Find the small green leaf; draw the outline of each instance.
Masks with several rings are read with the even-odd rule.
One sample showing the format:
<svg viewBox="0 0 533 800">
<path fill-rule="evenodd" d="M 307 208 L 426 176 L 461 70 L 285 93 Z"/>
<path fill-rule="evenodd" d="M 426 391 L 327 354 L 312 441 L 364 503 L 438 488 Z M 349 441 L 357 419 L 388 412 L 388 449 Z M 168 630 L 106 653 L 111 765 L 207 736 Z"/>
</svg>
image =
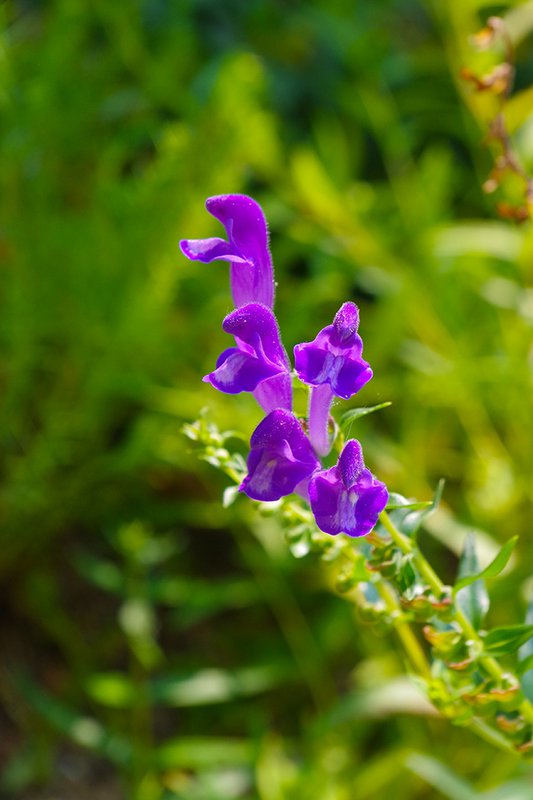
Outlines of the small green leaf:
<svg viewBox="0 0 533 800">
<path fill-rule="evenodd" d="M 520 658 L 516 671 L 518 675 L 522 675 L 526 676 L 527 672 L 531 671 L 533 676 L 533 653 L 530 653 L 526 658 Z M 529 649 L 531 643 L 526 643 L 520 650 L 524 649 Z"/>
<path fill-rule="evenodd" d="M 398 581 L 398 587 L 402 595 L 406 593 L 417 581 L 417 575 L 413 565 L 411 556 L 406 556 L 402 558 L 399 568 L 397 577 Z"/>
<path fill-rule="evenodd" d="M 128 676 L 118 672 L 109 672 L 105 673 L 96 673 L 91 675 L 86 684 L 87 691 L 91 698 L 101 705 L 112 708 L 127 708 L 132 705 L 135 694 L 135 688 Z"/>
<path fill-rule="evenodd" d="M 479 796 L 472 786 L 468 784 L 445 764 L 432 757 L 415 751 L 406 757 L 406 767 L 439 791 L 443 795 L 451 800 L 474 800 Z"/>
<path fill-rule="evenodd" d="M 458 606 L 478 631 L 489 608 L 490 601 L 484 582 L 478 577 L 479 567 L 476 551 L 474 534 L 468 534 L 465 540 L 463 553 L 460 560 L 458 574 L 459 579 L 474 576 L 473 582 L 456 592 L 456 598 Z"/>
<path fill-rule="evenodd" d="M 223 493 L 222 504 L 222 508 L 227 508 L 233 504 L 239 495 L 239 487 L 236 485 L 226 487 Z"/>
<path fill-rule="evenodd" d="M 251 742 L 245 739 L 214 737 L 187 737 L 181 736 L 166 741 L 155 750 L 155 761 L 158 767 L 165 770 L 183 768 L 199 770 L 221 766 L 253 763 L 254 751 Z"/>
<path fill-rule="evenodd" d="M 282 665 L 272 664 L 232 671 L 213 668 L 201 670 L 193 673 L 177 673 L 155 679 L 152 686 L 152 696 L 155 701 L 171 707 L 189 707 L 230 702 L 240 697 L 252 696 L 262 693 L 290 678 L 290 670 Z"/>
<path fill-rule="evenodd" d="M 512 133 L 528 120 L 531 116 L 533 104 L 533 85 L 513 95 L 506 103 L 505 110 L 505 118 L 507 123 L 507 127 L 510 133 Z"/>
<path fill-rule="evenodd" d="M 390 492 L 389 501 L 386 507 L 387 512 L 399 509 L 408 510 L 419 510 L 428 508 L 432 506 L 432 501 L 410 502 L 401 496 Z M 398 500 L 395 498 L 401 498 Z"/>
<path fill-rule="evenodd" d="M 493 560 L 484 570 L 473 575 L 466 575 L 456 582 L 454 589 L 454 594 L 462 589 L 472 584 L 477 580 L 489 578 L 497 576 L 503 570 L 507 564 L 518 539 L 517 535 L 506 542 Z"/>
<path fill-rule="evenodd" d="M 488 632 L 484 639 L 485 650 L 493 655 L 506 655 L 514 652 L 527 643 L 533 636 L 533 624 L 521 624 L 496 628 Z"/>
<path fill-rule="evenodd" d="M 401 495 L 395 493 L 391 493 L 389 500 L 391 512 L 391 518 L 396 527 L 403 533 L 411 537 L 417 532 L 425 518 L 434 512 L 440 503 L 444 486 L 444 481 L 440 480 L 435 491 L 432 501 L 420 503 L 411 501 Z"/>
<path fill-rule="evenodd" d="M 361 417 L 390 406 L 393 404 L 389 401 L 370 407 L 362 407 L 349 410 L 342 415 L 340 423 L 341 430 L 347 435 L 349 431 L 346 430 L 354 421 Z"/>
</svg>

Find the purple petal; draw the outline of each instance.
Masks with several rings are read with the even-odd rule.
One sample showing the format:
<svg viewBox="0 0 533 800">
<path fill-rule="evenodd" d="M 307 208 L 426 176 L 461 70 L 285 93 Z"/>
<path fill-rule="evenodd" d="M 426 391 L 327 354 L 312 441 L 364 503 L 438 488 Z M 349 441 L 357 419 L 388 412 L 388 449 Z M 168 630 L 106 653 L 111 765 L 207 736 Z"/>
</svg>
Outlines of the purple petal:
<svg viewBox="0 0 533 800">
<path fill-rule="evenodd" d="M 330 381 L 335 394 L 344 399 L 348 399 L 360 390 L 367 382 L 371 380 L 373 373 L 367 362 L 362 359 L 358 361 L 348 358 L 344 358 L 341 363 L 341 367 L 337 374 L 333 373 Z M 339 360 L 343 357 L 337 356 Z"/>
<path fill-rule="evenodd" d="M 249 474 L 244 480 L 240 488 L 249 498 L 261 501 L 272 501 L 277 500 L 292 493 L 297 485 L 308 475 L 309 471 L 307 467 L 291 457 L 290 450 L 286 446 L 287 454 L 280 449 L 280 454 L 276 456 L 267 451 L 256 451 L 251 453 L 248 462 Z"/>
<path fill-rule="evenodd" d="M 232 293 L 236 307 L 252 302 L 259 302 L 269 307 L 273 307 L 274 295 L 274 283 L 272 262 L 268 246 L 268 235 L 265 217 L 259 205 L 251 198 L 245 195 L 231 194 L 212 197 L 206 201 L 206 209 L 225 226 L 232 252 L 241 257 L 246 264 L 234 262 L 230 269 Z"/>
<path fill-rule="evenodd" d="M 255 399 L 267 414 L 276 409 L 286 409 L 290 411 L 292 407 L 292 380 L 289 372 L 284 372 L 262 381 L 253 392 Z"/>
<path fill-rule="evenodd" d="M 315 387 L 324 384 L 329 384 L 334 394 L 346 400 L 362 388 L 372 377 L 372 371 L 366 361 L 361 357 L 363 346 L 362 340 L 357 331 L 359 320 L 359 313 L 355 303 L 345 303 L 336 314 L 333 324 L 322 329 L 312 342 L 304 342 L 294 347 L 295 368 L 300 380 Z"/>
<path fill-rule="evenodd" d="M 332 346 L 343 347 L 350 347 L 357 346 L 361 340 L 357 333 L 359 325 L 359 311 L 357 306 L 351 302 L 346 302 L 341 306 L 334 319 L 332 328 L 333 328 L 331 339 Z"/>
<path fill-rule="evenodd" d="M 375 526 L 378 520 L 379 515 L 387 505 L 388 499 L 388 492 L 386 486 L 374 478 L 373 485 L 362 493 L 356 505 L 357 529 L 358 532 L 351 535 L 363 536 L 369 533 Z"/>
<path fill-rule="evenodd" d="M 180 241 L 180 247 L 184 255 L 191 260 L 198 260 L 204 263 L 208 263 L 218 259 L 239 263 L 248 263 L 243 257 L 233 252 L 230 243 L 223 239 L 214 236 L 213 238 L 184 240 Z"/>
<path fill-rule="evenodd" d="M 346 489 L 350 489 L 356 482 L 364 468 L 364 462 L 362 450 L 360 443 L 356 440 L 352 439 L 346 443 L 338 459 L 338 465 L 339 475 Z"/>
<path fill-rule="evenodd" d="M 251 390 L 259 403 L 267 413 L 277 408 L 292 408 L 292 387 L 289 362 L 281 342 L 276 318 L 271 310 L 262 304 L 250 303 L 233 311 L 224 319 L 223 326 L 224 331 L 234 336 L 238 347 L 225 350 L 217 361 L 216 369 L 205 377 L 204 381 L 211 383 L 218 390 L 232 394 Z"/>
<path fill-rule="evenodd" d="M 336 473 L 336 468 L 316 473 L 311 478 L 308 488 L 311 506 L 318 527 L 323 531 L 332 535 L 340 533 L 343 529 L 338 520 L 338 512 L 342 491 L 338 481 L 335 477 Z"/>
<path fill-rule="evenodd" d="M 266 501 L 275 500 L 293 492 L 296 486 L 312 474 L 318 467 L 319 463 L 298 421 L 291 412 L 281 409 L 273 410 L 258 426 L 251 437 L 251 450 L 248 460 L 248 474 L 239 488 L 253 499 Z"/>
<path fill-rule="evenodd" d="M 312 385 L 318 385 L 327 381 L 329 369 L 334 357 L 324 348 L 317 347 L 314 343 L 303 343 L 295 346 L 294 349 L 295 369 L 299 379 L 305 383 Z"/>
<path fill-rule="evenodd" d="M 285 369 L 289 370 L 289 364 L 287 356 L 281 343 L 279 330 L 276 318 L 270 308 L 258 303 L 250 303 L 235 310 L 224 319 L 223 330 L 239 339 L 254 348 L 259 357 L 263 357 Z"/>
<path fill-rule="evenodd" d="M 318 527 L 325 532 L 334 535 L 342 533 L 355 537 L 363 536 L 370 532 L 377 522 L 380 513 L 386 505 L 388 497 L 386 486 L 376 479 L 369 470 L 365 468 L 360 443 L 351 439 L 345 446 L 339 458 L 338 464 L 330 469 L 317 472 L 311 477 L 309 484 L 309 495 L 311 505 Z"/>
<path fill-rule="evenodd" d="M 260 383 L 277 374 L 279 370 L 273 365 L 237 348 L 230 348 L 223 352 L 217 361 L 217 368 L 211 373 L 205 376 L 203 380 L 210 383 L 218 390 L 230 394 L 234 394 L 246 391 L 253 392 Z"/>
<path fill-rule="evenodd" d="M 330 441 L 329 428 L 330 410 L 333 398 L 333 394 L 331 388 L 328 384 L 321 384 L 313 387 L 311 392 L 308 421 L 309 429 L 309 437 L 315 451 L 320 456 L 325 456 L 330 452 L 332 442 Z"/>
</svg>

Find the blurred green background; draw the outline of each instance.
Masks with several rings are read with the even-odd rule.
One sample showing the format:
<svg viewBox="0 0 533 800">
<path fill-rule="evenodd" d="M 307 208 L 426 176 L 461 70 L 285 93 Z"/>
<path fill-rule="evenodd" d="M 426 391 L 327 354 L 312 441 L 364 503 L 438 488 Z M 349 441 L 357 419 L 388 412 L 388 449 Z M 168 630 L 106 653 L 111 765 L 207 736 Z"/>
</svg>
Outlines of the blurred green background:
<svg viewBox="0 0 533 800">
<path fill-rule="evenodd" d="M 518 68 L 510 123 L 524 164 L 533 166 L 532 57 L 533 3 L 489 4 L 475 0 L 52 0 L 1 3 L 1 283 L 0 688 L 0 795 L 11 800 L 159 800 L 358 800 L 384 798 L 532 798 L 531 772 L 463 730 L 435 717 L 406 678 L 404 661 L 394 639 L 365 625 L 352 605 L 332 593 L 322 564 L 289 556 L 279 524 L 244 498 L 225 511 L 220 504 L 228 480 L 196 456 L 181 429 L 205 408 L 222 429 L 238 426 L 248 436 L 261 416 L 251 396 L 224 397 L 200 381 L 228 342 L 219 325 L 231 307 L 226 266 L 191 264 L 178 251 L 178 239 L 222 234 L 202 206 L 207 195 L 244 191 L 260 201 L 269 221 L 277 281 L 277 312 L 287 348 L 313 337 L 346 299 L 359 304 L 366 354 L 376 377 L 350 405 L 392 401 L 392 407 L 359 421 L 352 433 L 362 440 L 369 465 L 394 490 L 426 501 L 441 477 L 447 479 L 443 507 L 429 522 L 421 544 L 444 579 L 452 580 L 465 529 L 478 529 L 484 550 L 519 533 L 518 557 L 512 571 L 492 585 L 491 624 L 520 622 L 531 582 L 533 239 L 531 227 L 497 219 L 496 199 L 481 190 L 496 155 L 484 142 L 493 105 L 458 78 L 462 65 L 477 70 L 502 53 L 478 54 L 469 40 L 491 13 L 509 14 Z M 516 203 L 521 189 L 510 182 L 498 199 Z"/>
</svg>

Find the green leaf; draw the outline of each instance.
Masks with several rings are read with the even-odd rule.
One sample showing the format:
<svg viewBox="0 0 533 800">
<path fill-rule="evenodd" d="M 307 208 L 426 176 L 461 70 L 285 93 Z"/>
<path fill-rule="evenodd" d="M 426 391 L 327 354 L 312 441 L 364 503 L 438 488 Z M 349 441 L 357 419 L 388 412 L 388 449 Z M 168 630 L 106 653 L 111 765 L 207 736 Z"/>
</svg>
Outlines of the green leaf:
<svg viewBox="0 0 533 800">
<path fill-rule="evenodd" d="M 493 560 L 484 570 L 473 575 L 466 575 L 457 581 L 454 587 L 454 594 L 462 589 L 472 584 L 477 580 L 489 578 L 497 576 L 503 570 L 507 564 L 514 548 L 518 540 L 518 535 L 507 541 Z"/>
<path fill-rule="evenodd" d="M 496 628 L 488 632 L 484 639 L 484 646 L 486 651 L 493 655 L 506 655 L 514 652 L 527 643 L 533 636 L 533 624 L 518 624 Z"/>
<path fill-rule="evenodd" d="M 531 670 L 533 673 L 533 653 L 531 653 L 526 657 L 520 659 L 516 670 L 518 675 L 523 675 L 525 676 L 527 672 Z M 530 648 L 530 643 L 528 642 L 520 648 L 520 651 Z"/>
<path fill-rule="evenodd" d="M 114 708 L 127 708 L 133 705 L 135 694 L 135 687 L 130 678 L 125 674 L 118 672 L 109 672 L 105 673 L 95 673 L 90 676 L 86 684 L 87 691 L 91 698 L 97 702 L 107 707 Z"/>
<path fill-rule="evenodd" d="M 84 715 L 78 710 L 65 704 L 43 690 L 26 674 L 19 674 L 16 678 L 17 687 L 26 700 L 31 704 L 32 711 L 43 718 L 54 728 L 64 734 L 77 744 L 101 754 L 114 763 L 123 766 L 129 762 L 132 754 L 130 741 L 106 729 L 98 719 Z"/>
<path fill-rule="evenodd" d="M 478 796 L 484 800 L 531 800 L 531 782 L 527 777 L 522 780 L 513 780 L 500 785 L 491 791 L 485 792 Z"/>
<path fill-rule="evenodd" d="M 416 584 L 417 580 L 417 575 L 412 562 L 412 556 L 406 556 L 402 558 L 398 572 L 398 587 L 402 595 L 408 592 L 408 590 Z"/>
<path fill-rule="evenodd" d="M 224 509 L 227 508 L 233 504 L 239 495 L 239 488 L 236 484 L 225 488 L 223 495 L 222 502 L 222 506 Z"/>
<path fill-rule="evenodd" d="M 444 481 L 440 480 L 435 491 L 432 501 L 420 503 L 411 501 L 399 494 L 391 493 L 389 500 L 391 512 L 391 520 L 400 531 L 411 537 L 417 532 L 425 518 L 434 512 L 440 503 L 444 486 Z"/>
<path fill-rule="evenodd" d="M 217 737 L 185 737 L 181 736 L 170 740 L 159 746 L 155 753 L 155 759 L 157 766 L 161 769 L 168 769 L 183 768 L 200 770 L 209 767 L 242 764 L 249 764 L 253 762 L 254 752 L 253 745 L 249 740 Z"/>
<path fill-rule="evenodd" d="M 399 509 L 408 510 L 419 510 L 428 508 L 432 506 L 432 501 L 419 501 L 410 502 L 400 495 L 393 493 L 389 493 L 389 501 L 386 507 L 387 512 Z"/>
<path fill-rule="evenodd" d="M 479 567 L 476 551 L 475 536 L 469 532 L 465 540 L 463 552 L 459 563 L 458 578 L 462 579 L 473 576 L 473 582 L 456 592 L 457 605 L 467 617 L 475 628 L 479 631 L 490 604 L 489 597 L 483 580 L 478 577 Z"/>
<path fill-rule="evenodd" d="M 504 113 L 508 130 L 511 134 L 531 117 L 533 105 L 533 85 L 516 94 L 507 101 Z"/>
<path fill-rule="evenodd" d="M 457 775 L 446 765 L 434 758 L 421 753 L 412 753 L 407 756 L 406 763 L 407 768 L 438 790 L 438 792 L 451 800 L 474 800 L 479 796 L 472 786 L 466 783 L 462 778 Z"/>
<path fill-rule="evenodd" d="M 202 670 L 187 674 L 179 673 L 158 678 L 153 682 L 152 696 L 155 701 L 173 707 L 188 707 L 230 702 L 240 697 L 253 696 L 266 691 L 290 678 L 291 670 L 281 664 L 273 664 L 230 671 L 215 668 Z"/>
<path fill-rule="evenodd" d="M 370 407 L 362 407 L 350 410 L 344 413 L 341 418 L 340 423 L 341 430 L 346 435 L 350 434 L 348 430 L 346 430 L 353 422 L 361 417 L 372 413 L 378 410 L 391 406 L 393 404 L 389 401 Z"/>
</svg>

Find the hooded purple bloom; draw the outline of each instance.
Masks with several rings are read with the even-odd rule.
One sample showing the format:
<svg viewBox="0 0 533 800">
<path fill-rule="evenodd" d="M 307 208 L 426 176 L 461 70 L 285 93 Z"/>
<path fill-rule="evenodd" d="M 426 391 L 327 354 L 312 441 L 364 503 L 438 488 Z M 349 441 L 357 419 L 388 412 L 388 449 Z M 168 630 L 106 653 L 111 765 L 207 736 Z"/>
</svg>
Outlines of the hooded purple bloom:
<svg viewBox="0 0 533 800">
<path fill-rule="evenodd" d="M 343 304 L 330 325 L 321 330 L 313 342 L 304 343 L 294 346 L 295 368 L 299 378 L 305 383 L 315 386 L 327 384 L 331 387 L 332 393 L 344 399 L 348 399 L 362 388 L 372 377 L 372 371 L 368 363 L 361 357 L 363 346 L 362 340 L 357 332 L 359 323 L 359 314 L 357 306 L 352 301 Z"/>
<path fill-rule="evenodd" d="M 360 390 L 372 377 L 372 371 L 369 365 L 362 357 L 363 341 L 357 332 L 359 323 L 359 314 L 357 306 L 352 301 L 343 304 L 335 316 L 333 323 L 320 331 L 313 342 L 306 342 L 295 346 L 294 350 L 296 371 L 300 380 L 313 386 L 309 414 L 309 424 L 310 438 L 318 455 L 326 455 L 330 449 L 328 430 L 329 411 L 334 394 L 346 400 Z"/>
<path fill-rule="evenodd" d="M 283 409 L 278 409 L 271 412 L 258 426 L 252 435 L 250 444 L 251 448 L 247 463 L 248 467 L 248 474 L 239 489 L 253 499 L 263 501 L 275 501 L 303 487 L 299 487 L 320 465 L 307 438 L 295 416 L 290 412 Z"/>
<path fill-rule="evenodd" d="M 204 377 L 203 381 L 211 383 L 216 389 L 226 393 L 234 394 L 246 391 L 252 392 L 265 411 L 269 412 L 276 408 L 291 408 L 292 391 L 289 362 L 281 342 L 276 318 L 270 309 L 258 303 L 250 303 L 235 310 L 224 319 L 223 330 L 235 337 L 237 346 L 226 349 L 218 358 L 215 370 Z"/>
<path fill-rule="evenodd" d="M 192 260 L 198 260 L 206 263 L 220 259 L 230 262 L 230 277 L 233 300 L 237 308 L 251 302 L 261 303 L 272 308 L 274 300 L 274 290 L 273 267 L 268 245 L 268 233 L 265 217 L 258 203 L 246 195 L 231 194 L 209 197 L 206 202 L 206 210 L 222 223 L 226 230 L 228 240 L 216 237 L 198 240 L 181 240 L 180 246 L 185 256 Z"/>
<path fill-rule="evenodd" d="M 387 504 L 388 494 L 386 486 L 374 477 L 364 464 L 361 446 L 357 440 L 349 440 L 341 452 L 337 465 L 330 469 L 315 473 L 309 483 L 309 493 L 311 506 L 318 526 L 324 532 L 334 535 L 341 533 L 354 537 L 360 537 L 369 533 L 375 525 L 381 512 Z"/>
</svg>

